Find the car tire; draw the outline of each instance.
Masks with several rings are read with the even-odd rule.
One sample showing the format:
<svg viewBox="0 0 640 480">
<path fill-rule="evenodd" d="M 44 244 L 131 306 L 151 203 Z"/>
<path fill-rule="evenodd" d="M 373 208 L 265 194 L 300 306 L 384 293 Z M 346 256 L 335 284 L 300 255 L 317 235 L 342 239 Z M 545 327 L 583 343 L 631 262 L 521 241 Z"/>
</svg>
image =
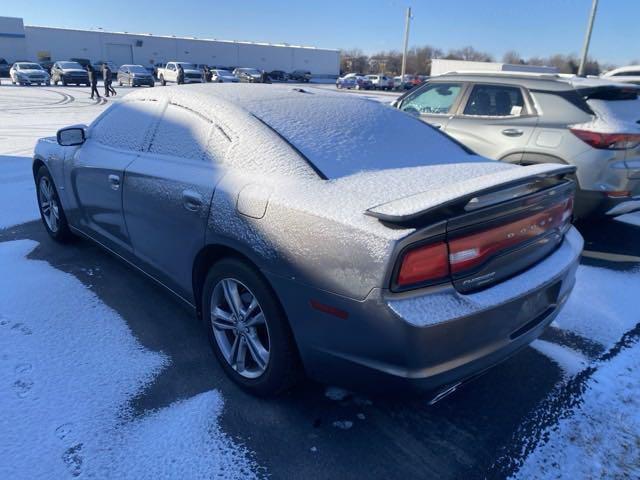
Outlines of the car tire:
<svg viewBox="0 0 640 480">
<path fill-rule="evenodd" d="M 162 86 L 166 86 L 166 82 L 163 76 L 160 76 L 160 82 Z"/>
<path fill-rule="evenodd" d="M 210 343 L 220 364 L 230 378 L 244 390 L 256 396 L 273 396 L 290 389 L 300 378 L 302 370 L 294 338 L 282 307 L 271 287 L 258 270 L 245 261 L 234 258 L 226 258 L 217 262 L 210 268 L 204 284 L 202 303 L 203 320 L 206 326 Z M 239 293 L 235 297 L 240 303 L 240 310 L 248 311 L 247 305 L 254 299 L 258 304 L 247 317 L 238 322 L 225 316 L 234 310 L 226 299 L 229 298 L 227 291 Z M 241 363 L 233 353 L 239 352 L 242 347 L 243 351 Z M 265 351 L 267 359 L 264 365 L 258 363 L 255 358 L 260 358 L 263 363 Z M 211 313 L 213 309 L 225 315 L 215 317 Z M 257 318 L 261 318 L 259 324 L 250 326 Z M 216 328 L 214 324 L 214 317 L 218 326 L 222 325 L 225 328 Z"/>
<path fill-rule="evenodd" d="M 51 238 L 60 243 L 67 243 L 73 240 L 74 236 L 70 229 L 53 180 L 47 168 L 43 165 L 39 169 L 36 175 L 36 179 L 37 201 L 43 224 L 47 232 Z"/>
</svg>

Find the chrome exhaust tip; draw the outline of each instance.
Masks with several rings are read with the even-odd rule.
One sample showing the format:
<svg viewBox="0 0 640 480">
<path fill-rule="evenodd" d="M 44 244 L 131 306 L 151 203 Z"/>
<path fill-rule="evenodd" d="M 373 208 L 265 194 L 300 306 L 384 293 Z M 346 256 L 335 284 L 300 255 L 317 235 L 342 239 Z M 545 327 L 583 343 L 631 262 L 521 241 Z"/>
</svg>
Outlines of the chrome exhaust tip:
<svg viewBox="0 0 640 480">
<path fill-rule="evenodd" d="M 429 406 L 435 405 L 436 403 L 454 393 L 462 384 L 462 382 L 458 382 L 450 386 L 436 394 L 428 403 Z"/>
</svg>

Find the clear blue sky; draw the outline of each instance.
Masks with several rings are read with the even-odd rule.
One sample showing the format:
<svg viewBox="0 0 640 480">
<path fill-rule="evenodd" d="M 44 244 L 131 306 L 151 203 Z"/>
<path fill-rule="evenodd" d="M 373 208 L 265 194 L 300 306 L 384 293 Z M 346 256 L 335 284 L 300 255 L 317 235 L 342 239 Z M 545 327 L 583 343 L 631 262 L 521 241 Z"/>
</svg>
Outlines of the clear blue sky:
<svg viewBox="0 0 640 480">
<path fill-rule="evenodd" d="M 418 0 L 411 2 L 404 0 L 323 0 L 317 1 L 295 0 L 172 0 L 108 0 L 104 2 L 68 0 L 29 0 L 21 2 L 4 1 L 0 15 L 23 17 L 26 24 L 89 29 L 99 27 L 108 30 L 240 40 L 282 42 L 330 48 L 360 48 L 368 53 L 380 50 L 400 49 L 402 43 L 404 7 L 412 6 L 414 14 L 410 45 L 428 44 L 446 49 L 471 45 L 500 59 L 505 51 L 513 49 L 525 57 L 580 52 L 591 0 Z M 592 40 L 591 54 L 600 61 L 623 64 L 640 59 L 640 0 L 601 0 Z"/>
</svg>

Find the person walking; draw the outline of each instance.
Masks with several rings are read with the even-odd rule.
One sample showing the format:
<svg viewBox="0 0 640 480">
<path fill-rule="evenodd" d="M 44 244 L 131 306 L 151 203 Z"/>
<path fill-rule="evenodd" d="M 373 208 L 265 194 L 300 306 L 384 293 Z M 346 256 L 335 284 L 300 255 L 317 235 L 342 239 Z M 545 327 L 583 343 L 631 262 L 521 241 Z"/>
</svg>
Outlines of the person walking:
<svg viewBox="0 0 640 480">
<path fill-rule="evenodd" d="M 104 92 L 105 97 L 109 97 L 111 93 L 114 97 L 117 93 L 112 85 L 112 72 L 108 64 L 104 63 L 103 66 L 103 78 L 104 86 L 105 94 Z"/>
<path fill-rule="evenodd" d="M 91 64 L 87 64 L 86 69 L 88 74 L 89 80 L 91 87 L 91 99 L 94 99 L 94 93 L 98 100 L 101 99 L 97 87 L 97 73 L 94 69 Z"/>
<path fill-rule="evenodd" d="M 184 84 L 184 77 L 185 75 L 184 70 L 181 64 L 179 62 L 177 66 L 178 71 L 177 76 L 177 84 L 179 85 Z"/>
</svg>

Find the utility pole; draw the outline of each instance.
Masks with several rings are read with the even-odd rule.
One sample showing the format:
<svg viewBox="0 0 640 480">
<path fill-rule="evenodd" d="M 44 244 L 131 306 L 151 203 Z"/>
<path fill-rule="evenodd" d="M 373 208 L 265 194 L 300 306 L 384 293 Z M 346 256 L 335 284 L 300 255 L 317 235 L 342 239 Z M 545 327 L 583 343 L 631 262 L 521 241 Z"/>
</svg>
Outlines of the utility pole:
<svg viewBox="0 0 640 480">
<path fill-rule="evenodd" d="M 587 31 L 585 36 L 582 54 L 578 72 L 578 76 L 585 76 L 585 70 L 591 37 L 592 31 L 597 9 L 598 4 L 598 0 L 592 0 L 592 6 L 588 23 Z"/>
<path fill-rule="evenodd" d="M 402 62 L 401 73 L 401 83 L 404 84 L 404 78 L 406 67 L 406 60 L 408 47 L 409 33 L 411 17 L 411 7 L 408 7 L 406 11 L 406 16 L 404 38 L 404 42 Z"/>
</svg>

